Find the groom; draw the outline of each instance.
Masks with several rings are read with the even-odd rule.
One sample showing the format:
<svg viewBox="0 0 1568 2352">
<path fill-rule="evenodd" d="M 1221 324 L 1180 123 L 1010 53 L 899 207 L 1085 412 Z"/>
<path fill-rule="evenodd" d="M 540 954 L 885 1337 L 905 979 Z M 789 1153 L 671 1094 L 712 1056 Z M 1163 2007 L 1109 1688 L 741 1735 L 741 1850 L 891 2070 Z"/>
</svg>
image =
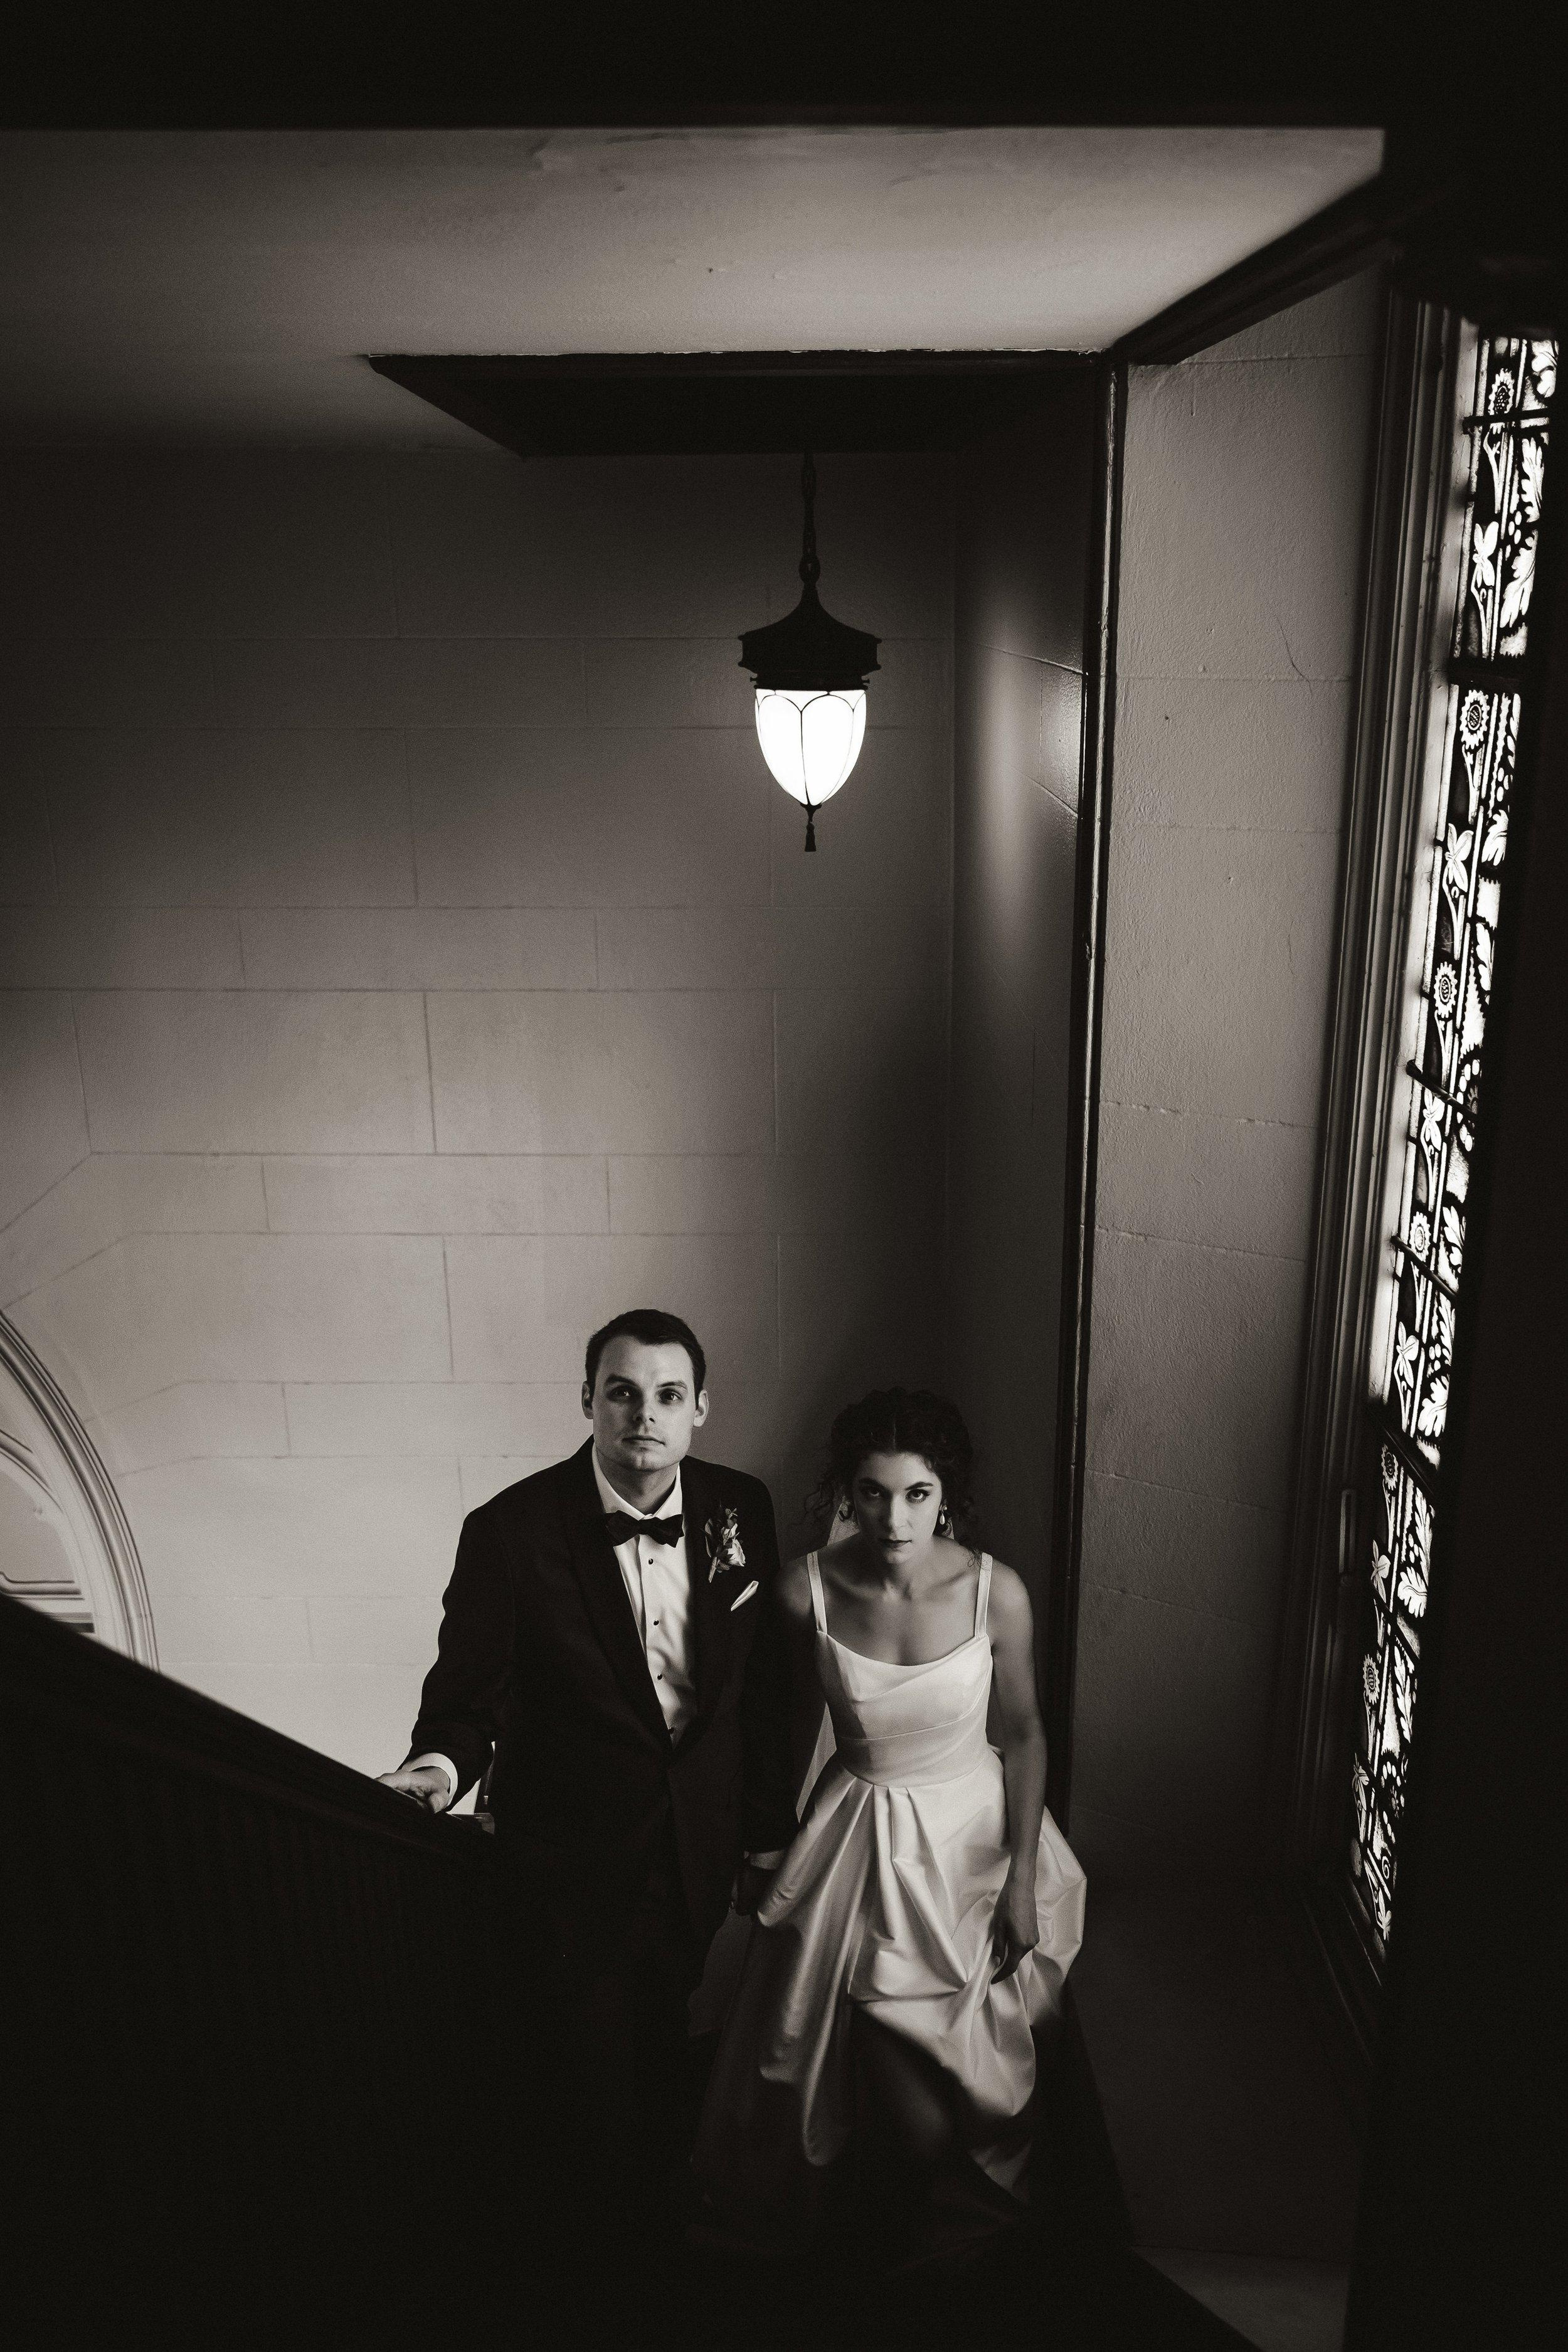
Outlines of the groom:
<svg viewBox="0 0 1568 2352">
<path fill-rule="evenodd" d="M 641 1308 L 618 1315 L 588 1340 L 581 1400 L 593 1436 L 575 1454 L 510 1487 L 466 1517 L 407 1762 L 383 1780 L 439 1812 L 490 1772 L 488 1797 L 499 1846 L 517 1871 L 528 1929 L 546 1969 L 542 2035 L 555 2038 L 564 2065 L 563 2101 L 591 2132 L 597 2177 L 618 2168 L 627 2195 L 657 2200 L 676 2171 L 686 2051 L 686 2004 L 726 1907 L 742 1854 L 742 1692 L 747 1691 L 748 1747 L 770 1753 L 783 1739 L 775 1675 L 746 1673 L 762 1598 L 779 1564 L 772 1500 L 761 1481 L 688 1454 L 709 1410 L 704 1352 L 693 1331 L 673 1314 Z"/>
</svg>

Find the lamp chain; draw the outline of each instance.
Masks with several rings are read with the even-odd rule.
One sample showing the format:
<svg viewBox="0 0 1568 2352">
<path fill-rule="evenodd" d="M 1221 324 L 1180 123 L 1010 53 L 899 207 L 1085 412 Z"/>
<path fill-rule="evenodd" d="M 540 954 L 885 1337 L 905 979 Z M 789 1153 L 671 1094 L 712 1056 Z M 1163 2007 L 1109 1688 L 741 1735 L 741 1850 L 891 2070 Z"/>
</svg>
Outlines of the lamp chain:
<svg viewBox="0 0 1568 2352">
<path fill-rule="evenodd" d="M 799 576 L 806 585 L 814 585 L 821 572 L 816 548 L 814 507 L 816 481 L 816 468 L 810 448 L 805 452 L 801 478 L 804 510 L 803 552 L 799 567 Z"/>
</svg>

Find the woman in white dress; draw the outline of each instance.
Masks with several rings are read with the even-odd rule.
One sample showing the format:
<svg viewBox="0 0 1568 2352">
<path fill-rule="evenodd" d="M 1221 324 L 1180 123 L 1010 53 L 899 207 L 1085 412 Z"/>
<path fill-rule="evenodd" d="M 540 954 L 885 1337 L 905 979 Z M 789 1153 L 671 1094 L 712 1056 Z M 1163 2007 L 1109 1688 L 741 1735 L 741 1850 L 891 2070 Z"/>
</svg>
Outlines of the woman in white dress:
<svg viewBox="0 0 1568 2352">
<path fill-rule="evenodd" d="M 773 1592 L 793 1652 L 796 1772 L 804 1775 L 797 1835 L 772 1874 L 744 1873 L 740 1903 L 756 1913 L 752 1940 L 714 2062 L 693 2160 L 711 2220 L 751 2241 L 798 2245 L 822 2214 L 824 2184 L 851 2179 L 855 2212 L 887 2260 L 931 2240 L 930 2187 L 963 2172 L 997 2217 L 1023 2210 L 1035 2067 L 1032 2031 L 1054 2007 L 1083 1931 L 1084 1875 L 1045 1808 L 1046 1746 L 1037 1699 L 1030 1599 L 1018 1575 L 956 1539 L 969 1514 L 972 1446 L 957 1409 L 930 1393 L 889 1390 L 846 1409 L 833 1426 L 825 1490 L 837 1502 L 836 1541 L 784 1569 Z"/>
</svg>

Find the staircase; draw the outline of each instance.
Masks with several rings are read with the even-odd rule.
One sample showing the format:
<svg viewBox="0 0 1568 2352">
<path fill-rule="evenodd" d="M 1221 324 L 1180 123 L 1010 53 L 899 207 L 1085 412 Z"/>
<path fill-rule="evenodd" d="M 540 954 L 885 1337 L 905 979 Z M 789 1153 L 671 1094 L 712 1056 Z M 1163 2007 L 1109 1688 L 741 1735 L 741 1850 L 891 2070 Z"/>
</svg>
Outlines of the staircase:
<svg viewBox="0 0 1568 2352">
<path fill-rule="evenodd" d="M 573 2189 L 552 2172 L 552 2115 L 527 2026 L 542 2014 L 493 1841 L 471 1822 L 428 1820 L 370 1780 L 0 1597 L 0 1685 L 12 1779 L 5 1852 L 9 1909 L 5 2210 L 13 2233 L 6 2289 L 18 2346 L 346 2345 L 484 2340 L 554 2347 L 595 2341 L 552 2221 Z M 867 2343 L 1050 2346 L 1054 2352 L 1165 2352 L 1247 2342 L 1136 2253 L 1076 2014 L 1070 2006 L 1043 2060 L 1032 2216 L 1006 2258 L 905 2298 L 860 2280 L 773 2282 L 683 2254 L 684 2274 L 645 2310 L 641 2342 L 703 2352 L 773 2344 L 800 2352 Z M 606 2217 L 599 2258 L 614 2265 L 614 2217 Z"/>
</svg>

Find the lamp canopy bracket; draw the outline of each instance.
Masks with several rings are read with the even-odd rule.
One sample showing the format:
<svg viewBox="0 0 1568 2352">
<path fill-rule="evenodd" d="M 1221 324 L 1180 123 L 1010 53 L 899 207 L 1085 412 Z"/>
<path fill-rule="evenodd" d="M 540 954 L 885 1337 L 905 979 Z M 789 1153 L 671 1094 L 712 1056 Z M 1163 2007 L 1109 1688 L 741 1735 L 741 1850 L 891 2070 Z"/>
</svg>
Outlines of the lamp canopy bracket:
<svg viewBox="0 0 1568 2352">
<path fill-rule="evenodd" d="M 879 668 L 879 637 L 840 622 L 822 607 L 814 584 L 808 581 L 794 611 L 780 621 L 742 633 L 740 666 L 752 671 L 758 688 L 788 690 L 841 690 L 863 687 L 868 675 Z"/>
</svg>

